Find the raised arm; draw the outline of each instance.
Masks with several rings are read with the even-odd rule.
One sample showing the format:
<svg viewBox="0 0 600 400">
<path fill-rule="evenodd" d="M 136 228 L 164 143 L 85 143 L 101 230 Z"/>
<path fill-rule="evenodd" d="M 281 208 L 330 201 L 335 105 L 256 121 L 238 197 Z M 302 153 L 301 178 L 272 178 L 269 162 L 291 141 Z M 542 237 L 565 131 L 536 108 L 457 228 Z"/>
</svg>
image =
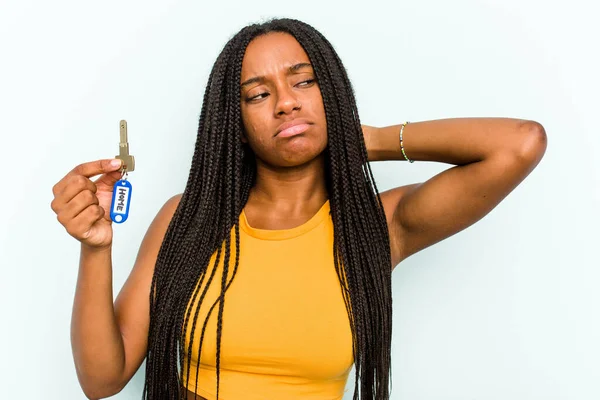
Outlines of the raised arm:
<svg viewBox="0 0 600 400">
<path fill-rule="evenodd" d="M 405 258 L 464 229 L 482 218 L 504 199 L 537 165 L 545 153 L 547 138 L 543 126 L 535 121 L 505 118 L 455 118 L 411 123 L 405 126 L 403 134 L 403 144 L 407 156 L 414 161 L 436 161 L 455 165 L 424 182 L 395 188 L 381 194 L 388 222 L 393 268 Z M 395 160 L 405 160 L 399 145 L 400 124 L 381 128 L 363 126 L 370 161 Z"/>
</svg>

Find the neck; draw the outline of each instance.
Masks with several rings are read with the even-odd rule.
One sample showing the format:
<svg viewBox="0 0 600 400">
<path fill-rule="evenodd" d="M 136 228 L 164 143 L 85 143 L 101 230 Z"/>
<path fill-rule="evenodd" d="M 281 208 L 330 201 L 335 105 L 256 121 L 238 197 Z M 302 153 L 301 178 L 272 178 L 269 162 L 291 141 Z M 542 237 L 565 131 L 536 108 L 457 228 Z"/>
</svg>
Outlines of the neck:
<svg viewBox="0 0 600 400">
<path fill-rule="evenodd" d="M 300 211 L 306 208 L 312 209 L 323 204 L 328 199 L 325 176 L 324 154 L 322 154 L 310 162 L 300 166 L 292 167 L 275 167 L 267 165 L 257 159 L 257 173 L 256 182 L 249 195 L 248 203 L 257 204 L 266 207 L 284 210 L 289 212 Z"/>
</svg>

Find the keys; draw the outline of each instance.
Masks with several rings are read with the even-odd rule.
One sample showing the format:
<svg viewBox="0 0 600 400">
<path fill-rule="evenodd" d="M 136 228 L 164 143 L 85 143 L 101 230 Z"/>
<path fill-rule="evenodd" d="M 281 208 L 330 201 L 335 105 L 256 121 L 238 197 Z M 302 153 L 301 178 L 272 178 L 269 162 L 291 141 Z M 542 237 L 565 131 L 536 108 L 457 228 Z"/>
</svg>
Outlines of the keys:
<svg viewBox="0 0 600 400">
<path fill-rule="evenodd" d="M 129 154 L 129 148 L 127 132 L 127 124 L 126 120 L 120 120 L 120 133 L 119 154 L 115 158 L 122 160 L 124 165 L 123 164 L 122 171 L 125 172 L 130 172 L 134 171 L 135 167 L 135 161 L 133 156 Z"/>
<path fill-rule="evenodd" d="M 129 214 L 132 189 L 131 183 L 127 179 L 127 173 L 134 171 L 135 165 L 134 157 L 129 154 L 129 148 L 127 134 L 127 124 L 125 120 L 120 120 L 120 134 L 119 155 L 114 157 L 123 161 L 123 165 L 121 169 L 121 179 L 114 184 L 110 215 L 112 221 L 118 223 L 124 223 L 128 218 Z"/>
</svg>

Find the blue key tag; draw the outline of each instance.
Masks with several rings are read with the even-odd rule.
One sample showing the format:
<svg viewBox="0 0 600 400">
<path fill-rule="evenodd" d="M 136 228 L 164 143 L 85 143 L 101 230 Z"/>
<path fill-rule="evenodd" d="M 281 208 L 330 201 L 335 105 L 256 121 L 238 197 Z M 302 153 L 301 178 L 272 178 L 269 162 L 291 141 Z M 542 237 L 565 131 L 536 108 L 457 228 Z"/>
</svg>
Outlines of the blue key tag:
<svg viewBox="0 0 600 400">
<path fill-rule="evenodd" d="M 122 223 L 127 220 L 129 213 L 130 203 L 132 191 L 132 185 L 127 179 L 127 174 L 125 171 L 124 178 L 116 182 L 113 188 L 113 194 L 110 214 L 111 220 L 117 223 Z"/>
</svg>

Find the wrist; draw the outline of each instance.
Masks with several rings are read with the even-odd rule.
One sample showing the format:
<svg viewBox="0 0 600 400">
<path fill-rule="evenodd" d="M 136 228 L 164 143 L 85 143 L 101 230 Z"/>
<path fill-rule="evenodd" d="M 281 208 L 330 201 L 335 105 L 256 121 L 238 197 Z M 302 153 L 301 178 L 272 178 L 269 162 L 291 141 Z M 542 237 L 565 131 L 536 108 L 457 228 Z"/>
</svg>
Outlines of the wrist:
<svg viewBox="0 0 600 400">
<path fill-rule="evenodd" d="M 106 252 L 110 253 L 112 249 L 112 243 L 108 244 L 109 245 L 98 246 L 94 246 L 81 242 L 81 251 L 87 253 L 87 254 L 106 253 Z"/>
<path fill-rule="evenodd" d="M 375 161 L 376 156 L 375 155 L 375 150 L 377 146 L 376 142 L 378 137 L 377 131 L 378 133 L 379 128 L 365 125 L 362 125 L 362 129 L 365 146 L 367 150 L 368 157 L 368 161 Z"/>
</svg>

